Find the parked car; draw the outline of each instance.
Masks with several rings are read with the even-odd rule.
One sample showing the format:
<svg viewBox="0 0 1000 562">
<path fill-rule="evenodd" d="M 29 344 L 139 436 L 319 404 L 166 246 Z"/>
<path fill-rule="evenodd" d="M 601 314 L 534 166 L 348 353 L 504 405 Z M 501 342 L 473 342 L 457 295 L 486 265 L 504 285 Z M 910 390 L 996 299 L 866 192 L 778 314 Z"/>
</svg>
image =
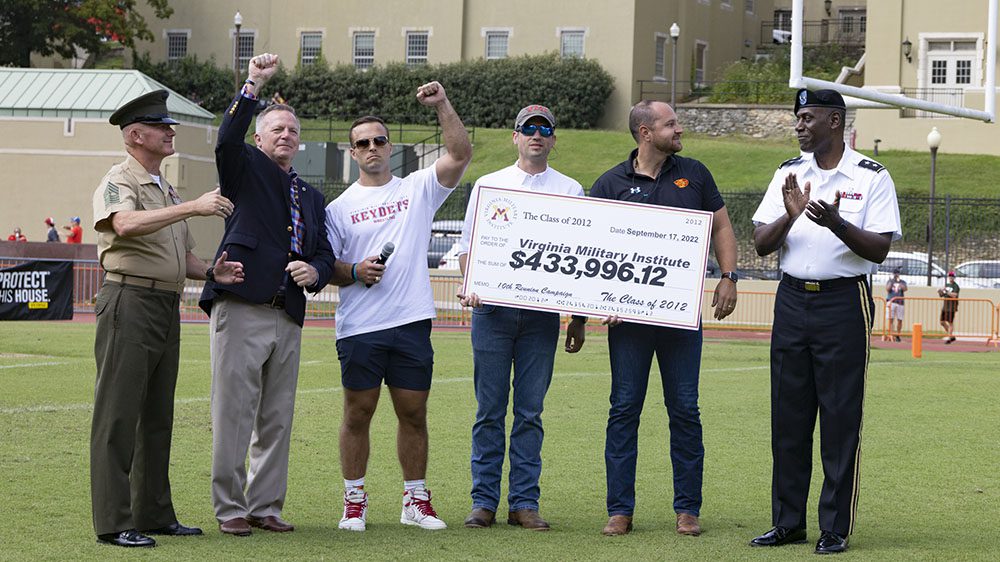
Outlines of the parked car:
<svg viewBox="0 0 1000 562">
<path fill-rule="evenodd" d="M 430 239 L 427 259 L 429 268 L 438 268 L 441 262 L 441 258 L 449 251 L 460 238 L 463 225 L 463 220 L 440 220 L 432 222 L 432 231 Z"/>
<path fill-rule="evenodd" d="M 459 244 L 456 242 L 440 260 L 438 266 L 439 269 L 446 270 L 458 270 L 460 269 L 458 257 L 459 255 Z"/>
<path fill-rule="evenodd" d="M 872 282 L 874 294 L 879 295 L 878 288 L 883 288 L 892 277 L 895 269 L 900 268 L 900 278 L 910 286 L 927 286 L 927 254 L 919 252 L 900 252 L 890 251 L 885 259 L 878 267 L 877 273 L 872 276 Z M 942 285 L 947 272 L 935 263 L 931 263 L 932 277 L 931 284 L 936 287 Z"/>
<path fill-rule="evenodd" d="M 956 280 L 960 287 L 979 288 L 1000 288 L 1000 260 L 975 260 L 965 262 L 955 267 Z"/>
</svg>

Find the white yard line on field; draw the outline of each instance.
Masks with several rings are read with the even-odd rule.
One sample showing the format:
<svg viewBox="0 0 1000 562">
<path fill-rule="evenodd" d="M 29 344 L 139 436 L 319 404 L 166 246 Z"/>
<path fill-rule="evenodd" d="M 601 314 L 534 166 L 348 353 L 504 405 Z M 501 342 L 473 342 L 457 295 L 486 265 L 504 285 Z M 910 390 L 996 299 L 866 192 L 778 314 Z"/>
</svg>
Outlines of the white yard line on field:
<svg viewBox="0 0 1000 562">
<path fill-rule="evenodd" d="M 92 403 L 76 403 L 74 404 L 45 404 L 0 408 L 0 415 L 12 415 L 32 413 L 67 412 L 92 410 Z M 770 365 L 760 365 L 751 367 L 744 367 L 701 369 L 702 373 L 731 373 L 768 370 Z M 580 372 L 558 373 L 554 375 L 554 379 L 573 377 L 610 377 L 609 372 Z M 960 364 L 996 364 L 992 361 L 957 361 L 949 359 L 938 361 L 922 361 L 917 365 L 947 364 L 953 366 Z M 304 389 L 297 390 L 297 395 L 306 395 L 332 393 L 342 391 L 342 386 L 333 387 Z M 472 382 L 472 377 L 434 378 L 434 385 Z M 209 402 L 209 396 L 177 398 L 174 404 L 181 405 Z M 883 362 L 872 362 L 880 366 L 902 364 L 913 365 L 913 361 L 887 361 Z M 36 363 L 27 366 L 66 364 L 64 363 Z M 320 361 L 307 361 L 302 364 L 314 364 Z"/>
</svg>

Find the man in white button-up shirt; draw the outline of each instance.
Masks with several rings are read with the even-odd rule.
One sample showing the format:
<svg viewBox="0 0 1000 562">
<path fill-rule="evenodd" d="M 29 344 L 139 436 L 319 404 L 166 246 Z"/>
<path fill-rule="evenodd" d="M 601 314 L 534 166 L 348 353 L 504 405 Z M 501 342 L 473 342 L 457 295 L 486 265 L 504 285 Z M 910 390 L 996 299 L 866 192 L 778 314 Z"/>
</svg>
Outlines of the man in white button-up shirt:
<svg viewBox="0 0 1000 562">
<path fill-rule="evenodd" d="M 840 94 L 831 90 L 810 91 L 800 89 L 795 102 L 796 131 L 802 155 L 781 164 L 753 218 L 755 248 L 761 256 L 779 251 L 783 276 L 776 295 L 771 345 L 772 493 L 772 530 L 750 541 L 752 546 L 779 546 L 806 540 L 806 507 L 812 467 L 812 437 L 818 410 L 820 414 L 821 454 L 825 478 L 819 500 L 819 527 L 822 532 L 815 549 L 818 554 L 843 552 L 854 526 L 857 502 L 863 403 L 867 372 L 873 304 L 867 276 L 885 259 L 892 241 L 901 238 L 898 206 L 893 181 L 884 167 L 849 148 L 843 141 L 846 107 Z"/>
<path fill-rule="evenodd" d="M 513 364 L 513 424 L 510 437 L 510 471 L 508 497 L 508 523 L 532 530 L 548 530 L 549 524 L 539 516 L 539 483 L 543 434 L 541 418 L 544 398 L 551 380 L 560 328 L 559 313 L 546 312 L 482 304 L 475 293 L 459 296 L 463 306 L 473 306 L 472 339 L 474 366 L 474 386 L 478 407 L 472 434 L 472 510 L 464 525 L 470 528 L 490 527 L 494 522 L 499 503 L 505 443 L 505 420 Z M 548 157 L 556 142 L 555 117 L 549 109 L 540 105 L 528 105 L 517 114 L 512 140 L 518 151 L 518 160 L 511 166 L 481 177 L 474 185 L 459 245 L 459 263 L 465 275 L 478 190 L 481 186 L 496 187 L 578 196 L 584 196 L 581 184 L 548 166 Z M 576 353 L 583 346 L 586 317 L 575 316 L 569 325 L 565 347 L 567 352 Z"/>
</svg>

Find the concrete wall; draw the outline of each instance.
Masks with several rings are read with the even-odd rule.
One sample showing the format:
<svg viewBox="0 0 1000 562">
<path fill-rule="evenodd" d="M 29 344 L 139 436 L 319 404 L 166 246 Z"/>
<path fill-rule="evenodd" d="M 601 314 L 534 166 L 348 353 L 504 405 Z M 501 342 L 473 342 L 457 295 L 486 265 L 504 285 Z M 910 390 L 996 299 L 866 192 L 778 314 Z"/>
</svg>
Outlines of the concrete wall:
<svg viewBox="0 0 1000 562">
<path fill-rule="evenodd" d="M 933 0 L 882 0 L 869 4 L 865 86 L 895 94 L 902 88 L 928 87 L 921 83 L 921 76 L 926 76 L 928 61 L 922 37 L 939 34 L 967 37 L 986 37 L 987 0 L 968 0 L 962 4 L 962 9 L 941 9 L 941 3 Z M 939 151 L 944 152 L 1000 155 L 997 125 L 967 119 L 947 118 L 901 118 L 899 110 L 892 109 L 858 110 L 856 125 L 859 146 L 872 146 L 874 138 L 880 138 L 882 149 L 927 151 L 926 136 L 932 127 L 937 127 L 944 137 Z M 983 82 L 974 80 L 966 92 L 964 102 L 967 107 L 982 110 L 984 95 Z M 902 52 L 901 44 L 906 38 L 912 43 L 911 61 L 907 61 Z M 976 56 L 981 62 L 979 73 L 984 79 L 985 50 Z M 998 47 L 986 45 L 986 49 Z"/>
<path fill-rule="evenodd" d="M 157 20 L 143 3 L 139 4 L 157 41 L 138 44 L 138 52 L 148 51 L 154 61 L 166 60 L 166 31 L 171 30 L 189 32 L 188 51 L 202 59 L 213 57 L 223 67 L 234 68 L 233 17 L 238 9 L 243 17 L 242 31 L 256 34 L 254 52 L 274 52 L 290 67 L 298 63 L 301 32 L 323 32 L 322 52 L 329 63 L 352 63 L 352 33 L 357 30 L 375 31 L 375 64 L 404 60 L 406 29 L 429 31 L 428 59 L 431 64 L 477 59 L 485 55 L 484 28 L 509 29 L 509 56 L 560 51 L 559 29 L 577 29 L 585 31 L 585 56 L 597 60 L 614 78 L 615 86 L 601 127 L 618 128 L 625 126 L 629 108 L 639 99 L 639 80 L 653 80 L 656 32 L 668 35 L 669 26 L 676 21 L 682 29 L 678 45 L 678 81 L 689 82 L 696 41 L 708 44 L 707 79 L 716 78 L 719 70 L 732 61 L 754 55 L 761 21 L 772 18 L 773 0 L 756 1 L 753 14 L 746 11 L 744 0 L 733 0 L 725 4 L 720 0 L 633 0 L 626 2 L 603 0 L 557 0 L 546 4 L 524 0 L 398 0 L 375 4 L 289 0 L 221 0 L 210 2 L 195 0 L 171 0 L 176 13 L 167 20 Z M 673 51 L 667 46 L 667 69 Z"/>
<path fill-rule="evenodd" d="M 119 129 L 97 119 L 0 118 L 0 119 L 4 135 L 0 136 L 0 191 L 3 203 L 0 207 L 0 227 L 9 234 L 14 226 L 20 226 L 30 241 L 44 241 L 47 228 L 44 223 L 44 217 L 54 217 L 57 227 L 69 224 L 69 217 L 79 216 L 84 230 L 83 243 L 96 244 L 96 234 L 92 227 L 93 217 L 92 196 L 103 176 L 111 166 L 124 160 L 126 156 Z M 176 187 L 182 199 L 191 200 L 214 188 L 217 181 L 214 160 L 215 129 L 209 126 L 182 124 L 176 127 L 178 133 L 174 144 L 179 153 L 164 160 L 161 170 L 168 181 Z M 195 218 L 188 222 L 198 243 L 196 254 L 204 258 L 212 256 L 223 232 L 222 220 Z M 63 241 L 67 231 L 60 230 Z"/>
</svg>

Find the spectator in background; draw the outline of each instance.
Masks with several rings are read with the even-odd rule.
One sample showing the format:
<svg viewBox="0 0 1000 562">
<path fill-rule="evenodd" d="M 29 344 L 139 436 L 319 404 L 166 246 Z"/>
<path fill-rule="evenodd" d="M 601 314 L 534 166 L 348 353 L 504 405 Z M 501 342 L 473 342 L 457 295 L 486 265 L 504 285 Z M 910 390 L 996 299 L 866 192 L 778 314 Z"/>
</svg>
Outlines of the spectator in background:
<svg viewBox="0 0 1000 562">
<path fill-rule="evenodd" d="M 940 324 L 946 330 L 947 335 L 943 338 L 947 345 L 957 340 L 953 335 L 954 323 L 954 318 L 957 311 L 960 288 L 955 281 L 955 271 L 949 271 L 947 281 L 943 288 L 938 290 L 939 296 L 945 299 L 943 303 L 942 310 L 940 316 Z"/>
<path fill-rule="evenodd" d="M 60 242 L 60 238 L 57 230 L 54 225 L 54 219 L 51 217 L 47 217 L 44 222 L 47 226 L 47 242 Z"/>
<path fill-rule="evenodd" d="M 82 229 L 80 225 L 80 217 L 73 217 L 71 220 L 71 224 L 63 227 L 63 229 L 70 231 L 66 239 L 66 243 L 73 244 L 78 244 L 82 243 Z"/>
<path fill-rule="evenodd" d="M 887 294 L 887 309 L 889 324 L 889 333 L 891 338 L 896 342 L 901 341 L 900 335 L 904 314 L 904 308 L 905 302 L 904 297 L 908 287 L 906 282 L 900 278 L 900 268 L 895 268 L 893 278 L 888 281 L 886 286 Z"/>
<path fill-rule="evenodd" d="M 28 240 L 21 232 L 21 226 L 14 226 L 14 233 L 7 237 L 8 242 L 27 242 Z"/>
<path fill-rule="evenodd" d="M 27 242 L 26 237 L 22 233 L 20 227 L 15 227 L 13 233 L 8 236 L 8 241 Z"/>
</svg>

